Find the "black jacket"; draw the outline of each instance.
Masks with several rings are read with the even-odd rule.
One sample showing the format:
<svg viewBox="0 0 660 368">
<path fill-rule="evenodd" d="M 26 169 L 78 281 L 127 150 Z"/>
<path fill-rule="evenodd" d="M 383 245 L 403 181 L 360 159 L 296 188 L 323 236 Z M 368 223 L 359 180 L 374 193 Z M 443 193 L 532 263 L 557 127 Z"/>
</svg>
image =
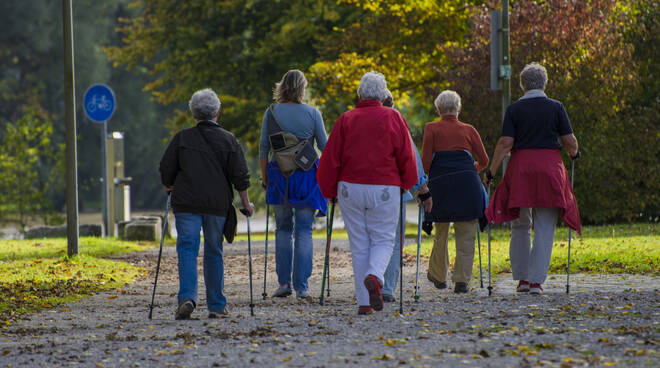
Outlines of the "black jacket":
<svg viewBox="0 0 660 368">
<path fill-rule="evenodd" d="M 172 197 L 172 206 L 174 213 L 183 212 L 209 214 L 228 217 L 228 223 L 234 211 L 232 206 L 233 192 L 232 187 L 238 191 L 246 190 L 249 186 L 249 173 L 246 162 L 241 146 L 234 135 L 217 124 L 210 121 L 199 121 L 196 127 L 182 130 L 176 134 L 165 151 L 160 163 L 160 170 L 162 183 L 167 186 L 174 186 Z"/>
</svg>

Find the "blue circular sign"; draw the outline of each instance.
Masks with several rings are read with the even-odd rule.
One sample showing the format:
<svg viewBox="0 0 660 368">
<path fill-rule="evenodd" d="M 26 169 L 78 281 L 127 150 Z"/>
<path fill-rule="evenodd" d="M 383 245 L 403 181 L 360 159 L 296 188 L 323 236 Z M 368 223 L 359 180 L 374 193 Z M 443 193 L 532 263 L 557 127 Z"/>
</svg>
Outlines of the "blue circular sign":
<svg viewBox="0 0 660 368">
<path fill-rule="evenodd" d="M 104 122 L 110 119 L 115 111 L 116 103 L 115 97 L 113 91 L 108 86 L 101 84 L 96 84 L 89 87 L 86 92 L 83 99 L 84 106 L 84 110 L 88 118 L 93 121 L 99 123 Z"/>
</svg>

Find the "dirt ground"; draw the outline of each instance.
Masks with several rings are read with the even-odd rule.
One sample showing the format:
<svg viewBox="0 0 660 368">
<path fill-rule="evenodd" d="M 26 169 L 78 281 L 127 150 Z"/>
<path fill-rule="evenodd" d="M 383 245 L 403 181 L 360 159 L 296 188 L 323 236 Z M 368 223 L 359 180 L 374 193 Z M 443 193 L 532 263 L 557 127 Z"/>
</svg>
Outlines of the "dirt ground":
<svg viewBox="0 0 660 368">
<path fill-rule="evenodd" d="M 227 245 L 225 249 L 226 292 L 229 302 L 230 317 L 208 320 L 205 304 L 200 255 L 200 300 L 191 320 L 174 321 L 178 283 L 174 247 L 165 247 L 152 321 L 147 318 L 157 255 L 154 250 L 121 258 L 144 268 L 145 276 L 121 289 L 95 295 L 65 306 L 40 312 L 0 330 L 0 367 L 55 367 L 68 366 L 95 367 L 227 367 L 253 366 L 334 367 L 350 366 L 473 367 L 591 366 L 660 367 L 660 281 L 655 277 L 620 275 L 573 275 L 570 295 L 565 294 L 565 275 L 551 275 L 542 296 L 516 294 L 509 274 L 497 275 L 492 296 L 475 281 L 469 294 L 457 295 L 449 290 L 437 290 L 425 279 L 426 263 L 421 263 L 420 302 L 413 302 L 415 258 L 406 258 L 403 314 L 398 313 L 399 303 L 386 304 L 384 310 L 369 316 L 357 316 L 353 292 L 352 267 L 346 241 L 335 240 L 331 257 L 331 292 L 323 307 L 318 304 L 324 241 L 315 241 L 315 269 L 310 281 L 311 300 L 263 298 L 263 243 L 255 244 L 253 257 L 255 316 L 250 316 L 246 244 Z M 272 242 L 268 262 L 268 295 L 277 288 Z"/>
</svg>

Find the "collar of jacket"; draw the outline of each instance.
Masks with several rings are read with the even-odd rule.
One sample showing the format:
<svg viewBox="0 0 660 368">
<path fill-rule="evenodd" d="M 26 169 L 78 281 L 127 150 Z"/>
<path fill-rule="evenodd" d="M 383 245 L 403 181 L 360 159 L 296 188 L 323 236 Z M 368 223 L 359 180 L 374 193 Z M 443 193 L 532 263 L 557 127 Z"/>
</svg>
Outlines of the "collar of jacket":
<svg viewBox="0 0 660 368">
<path fill-rule="evenodd" d="M 197 125 L 209 126 L 213 126 L 220 127 L 222 126 L 218 123 L 214 121 L 210 120 L 202 120 L 197 122 Z"/>
<path fill-rule="evenodd" d="M 446 114 L 441 117 L 441 121 L 444 122 L 459 122 L 459 121 L 456 115 L 448 114 Z"/>
<path fill-rule="evenodd" d="M 382 106 L 382 104 L 380 101 L 372 99 L 368 99 L 370 100 L 361 100 L 357 103 L 356 108 L 370 107 L 373 106 Z"/>
<path fill-rule="evenodd" d="M 532 98 L 547 97 L 543 90 L 539 89 L 532 89 L 527 91 L 526 91 L 524 95 L 520 98 L 520 100 Z"/>
</svg>

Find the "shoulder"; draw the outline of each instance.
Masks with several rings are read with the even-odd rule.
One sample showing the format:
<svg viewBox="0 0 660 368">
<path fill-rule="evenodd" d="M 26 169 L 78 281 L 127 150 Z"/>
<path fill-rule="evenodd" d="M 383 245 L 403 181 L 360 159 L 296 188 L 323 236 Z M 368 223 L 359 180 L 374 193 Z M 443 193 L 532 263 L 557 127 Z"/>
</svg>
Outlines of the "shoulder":
<svg viewBox="0 0 660 368">
<path fill-rule="evenodd" d="M 545 100 L 554 107 L 558 109 L 564 109 L 564 105 L 559 101 L 554 99 L 548 98 L 545 99 Z"/>
</svg>

